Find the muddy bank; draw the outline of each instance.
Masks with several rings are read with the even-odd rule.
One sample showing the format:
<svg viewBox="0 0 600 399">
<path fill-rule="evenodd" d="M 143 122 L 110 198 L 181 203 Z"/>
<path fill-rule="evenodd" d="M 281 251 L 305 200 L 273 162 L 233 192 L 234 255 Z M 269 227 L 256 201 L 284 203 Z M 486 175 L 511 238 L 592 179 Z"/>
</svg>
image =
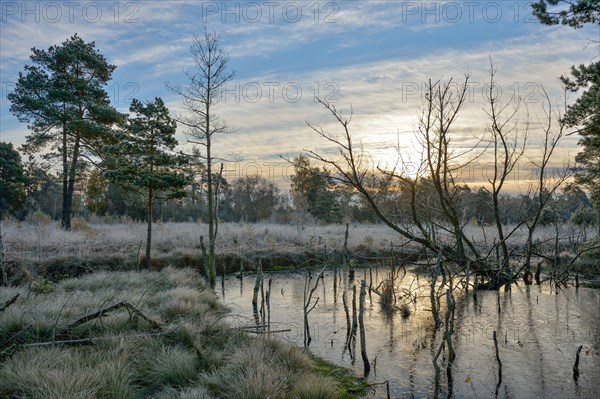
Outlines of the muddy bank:
<svg viewBox="0 0 600 399">
<path fill-rule="evenodd" d="M 58 281 L 65 278 L 78 277 L 98 271 L 115 271 L 138 270 L 143 268 L 144 261 L 143 257 L 105 256 L 96 256 L 82 257 L 70 256 L 64 257 L 59 256 L 40 259 L 13 259 L 5 262 L 5 270 L 8 283 L 14 285 L 40 277 L 53 281 Z M 231 253 L 217 254 L 217 266 L 219 274 L 256 271 L 260 264 L 264 271 L 294 270 L 301 268 L 321 267 L 325 264 L 343 265 L 343 253 L 335 251 L 327 253 L 323 252 L 303 251 L 292 253 L 276 253 L 269 251 L 257 251 L 244 254 Z M 351 266 L 378 266 L 389 265 L 392 261 L 396 265 L 411 261 L 419 261 L 422 255 L 411 253 L 396 253 L 392 254 L 388 251 L 364 251 L 357 253 L 347 253 L 347 263 Z M 151 270 L 161 270 L 168 266 L 183 268 L 192 268 L 204 274 L 203 258 L 200 254 L 176 252 L 166 255 L 157 255 L 152 258 Z"/>
<path fill-rule="evenodd" d="M 0 281 L 4 281 L 4 272 L 9 285 L 17 285 L 41 277 L 50 281 L 58 281 L 65 278 L 78 277 L 98 271 L 112 271 L 143 270 L 144 257 L 119 255 L 109 256 L 91 256 L 86 257 L 74 256 L 57 256 L 38 259 L 10 259 L 5 262 L 4 270 L 0 270 Z M 217 270 L 219 274 L 254 272 L 261 264 L 263 271 L 293 271 L 298 269 L 338 265 L 344 265 L 344 254 L 340 251 L 316 251 L 278 252 L 258 250 L 242 254 L 236 253 L 227 253 L 217 254 Z M 410 267 L 413 272 L 425 274 L 429 272 L 426 253 L 420 252 L 392 252 L 388 250 L 375 251 L 363 249 L 359 252 L 347 252 L 346 263 L 349 267 L 379 267 L 383 266 Z M 151 270 L 158 271 L 170 266 L 181 268 L 192 268 L 205 275 L 202 255 L 191 251 L 175 251 L 167 254 L 158 254 L 153 257 Z M 600 265 L 582 264 L 574 266 L 571 274 L 573 278 L 577 275 L 582 286 L 600 288 Z M 544 266 L 543 272 L 550 272 L 550 268 Z"/>
</svg>

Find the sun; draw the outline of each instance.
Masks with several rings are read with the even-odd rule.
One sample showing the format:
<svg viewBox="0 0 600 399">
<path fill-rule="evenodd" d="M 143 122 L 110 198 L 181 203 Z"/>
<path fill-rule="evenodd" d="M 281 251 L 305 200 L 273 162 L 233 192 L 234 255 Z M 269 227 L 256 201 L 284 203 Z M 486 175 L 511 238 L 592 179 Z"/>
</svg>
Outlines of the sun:
<svg viewBox="0 0 600 399">
<path fill-rule="evenodd" d="M 422 153 L 414 134 L 410 133 L 389 133 L 369 136 L 363 139 L 363 148 L 377 169 L 390 171 L 410 177 L 414 178 L 419 174 L 422 158 Z"/>
<path fill-rule="evenodd" d="M 359 143 L 363 152 L 373 165 L 374 169 L 391 170 L 413 178 L 419 174 L 422 157 L 422 150 L 414 130 L 415 119 L 411 117 L 397 115 L 393 112 L 370 114 L 366 113 L 354 117 L 352 130 L 356 149 Z"/>
</svg>

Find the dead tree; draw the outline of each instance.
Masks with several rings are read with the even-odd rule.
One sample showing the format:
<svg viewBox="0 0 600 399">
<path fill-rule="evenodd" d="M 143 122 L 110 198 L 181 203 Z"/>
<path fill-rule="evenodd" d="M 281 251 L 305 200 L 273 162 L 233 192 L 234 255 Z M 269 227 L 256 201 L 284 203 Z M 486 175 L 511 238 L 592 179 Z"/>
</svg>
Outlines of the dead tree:
<svg viewBox="0 0 600 399">
<path fill-rule="evenodd" d="M 331 104 L 318 100 L 342 127 L 342 137 L 325 132 L 322 128 L 316 127 L 307 122 L 308 126 L 321 137 L 335 145 L 339 151 L 339 157 L 335 158 L 322 155 L 314 151 L 306 150 L 308 156 L 325 164 L 334 171 L 331 177 L 362 195 L 380 220 L 389 227 L 404 237 L 436 253 L 442 248 L 445 256 L 456 263 L 463 264 L 472 257 L 480 259 L 478 250 L 464 232 L 458 204 L 460 184 L 456 181 L 461 169 L 470 163 L 464 161 L 465 152 L 453 152 L 451 137 L 451 129 L 466 98 L 469 77 L 464 82 L 458 85 L 451 81 L 445 83 L 429 81 L 425 95 L 426 101 L 417 132 L 423 151 L 421 164 L 416 179 L 402 172 L 402 164 L 392 170 L 379 168 L 379 180 L 370 169 L 368 159 L 355 142 L 349 130 L 352 117 L 347 118 Z M 412 225 L 417 227 L 417 233 L 407 224 L 400 223 L 380 207 L 379 196 L 392 188 L 393 184 L 408 186 L 411 191 Z M 426 218 L 420 213 L 416 189 L 418 184 L 425 180 L 429 181 L 435 194 L 434 217 Z M 443 242 L 435 230 L 444 232 L 451 242 Z"/>
<path fill-rule="evenodd" d="M 527 229 L 527 237 L 523 268 L 524 268 L 526 273 L 531 274 L 531 259 L 534 252 L 533 241 L 534 235 L 539 224 L 543 211 L 547 208 L 553 199 L 556 192 L 563 184 L 567 180 L 575 173 L 569 164 L 554 170 L 553 174 L 550 166 L 555 151 L 564 134 L 564 125 L 560 121 L 558 127 L 555 132 L 554 123 L 555 119 L 560 120 L 560 115 L 557 119 L 553 114 L 552 103 L 547 93 L 542 88 L 546 104 L 543 110 L 544 114 L 543 127 L 543 133 L 541 151 L 541 155 L 536 159 L 530 156 L 529 161 L 532 167 L 532 179 L 534 182 L 530 187 L 529 191 L 534 195 L 535 200 L 533 208 L 530 212 L 533 215 L 524 222 Z"/>
<path fill-rule="evenodd" d="M 215 253 L 215 245 L 218 227 L 216 195 L 218 191 L 220 176 L 215 179 L 213 168 L 219 159 L 215 156 L 213 146 L 216 136 L 233 132 L 232 128 L 214 113 L 214 108 L 222 99 L 221 97 L 226 84 L 235 76 L 235 72 L 228 70 L 229 56 L 220 44 L 221 37 L 215 32 L 210 32 L 205 29 L 203 35 L 195 35 L 190 50 L 192 56 L 194 60 L 194 68 L 186 73 L 190 83 L 184 88 L 172 86 L 167 87 L 182 98 L 182 107 L 187 113 L 177 118 L 178 123 L 187 128 L 187 134 L 192 138 L 187 141 L 198 146 L 204 151 L 198 151 L 206 166 L 208 234 L 208 255 L 207 259 L 210 284 L 214 287 L 216 276 Z"/>
<path fill-rule="evenodd" d="M 529 131 L 529 123 L 525 124 L 523 131 L 520 131 L 517 116 L 520 105 L 520 99 L 516 99 L 516 104 L 511 108 L 511 103 L 504 104 L 500 103 L 500 95 L 497 89 L 495 79 L 496 69 L 490 60 L 490 78 L 487 115 L 490 122 L 488 128 L 490 135 L 490 146 L 493 153 L 493 167 L 491 176 L 486 176 L 489 186 L 484 188 L 492 197 L 492 209 L 495 225 L 498 235 L 498 241 L 490 250 L 490 254 L 499 249 L 502 254 L 496 267 L 500 270 L 505 270 L 508 275 L 512 274 L 507 240 L 521 225 L 514 226 L 509 232 L 505 232 L 505 228 L 502 222 L 501 212 L 499 199 L 507 180 L 518 165 L 526 150 Z"/>
<path fill-rule="evenodd" d="M 308 126 L 320 137 L 338 149 L 337 156 L 320 153 L 314 150 L 305 150 L 309 157 L 325 165 L 332 172 L 329 177 L 350 188 L 354 193 L 363 197 L 384 224 L 411 242 L 424 248 L 427 256 L 435 256 L 441 249 L 445 260 L 466 269 L 467 263 L 477 282 L 479 276 L 488 280 L 477 286 L 496 289 L 515 280 L 524 267 L 522 263 L 516 271 L 509 261 L 516 248 L 509 248 L 508 239 L 525 224 L 528 231 L 524 265 L 528 272 L 533 250 L 533 237 L 541 215 L 553 193 L 571 175 L 567 167 L 551 180 L 548 174 L 555 150 L 563 135 L 561 126 L 556 130 L 553 124 L 552 108 L 546 92 L 546 104 L 542 107 L 545 117 L 543 122 L 542 153 L 539 159 L 529 158 L 534 168 L 536 185 L 531 190 L 537 201 L 533 209 L 529 209 L 516 226 L 508 230 L 503 226 L 500 199 L 508 179 L 528 150 L 530 124 L 527 120 L 521 124 L 517 119 L 519 102 L 502 105 L 494 91 L 495 71 L 492 64 L 490 82 L 490 95 L 487 113 L 489 138 L 476 138 L 471 148 L 463 149 L 455 143 L 454 125 L 466 100 L 469 84 L 468 75 L 462 83 L 429 81 L 425 86 L 424 101 L 415 134 L 421 149 L 421 158 L 410 174 L 398 148 L 397 164 L 392 167 L 378 165 L 372 169 L 372 162 L 349 131 L 353 113 L 346 115 L 333 105 L 318 99 L 340 128 L 340 133 L 332 133 L 307 122 Z M 498 237 L 490 249 L 477 245 L 465 228 L 469 221 L 464 216 L 464 206 L 461 202 L 461 196 L 468 188 L 462 181 L 470 166 L 484 156 L 492 156 L 493 174 L 488 177 L 488 191 L 492 198 L 491 205 Z M 382 201 L 395 191 L 406 195 L 408 204 L 404 212 L 390 212 Z"/>
</svg>

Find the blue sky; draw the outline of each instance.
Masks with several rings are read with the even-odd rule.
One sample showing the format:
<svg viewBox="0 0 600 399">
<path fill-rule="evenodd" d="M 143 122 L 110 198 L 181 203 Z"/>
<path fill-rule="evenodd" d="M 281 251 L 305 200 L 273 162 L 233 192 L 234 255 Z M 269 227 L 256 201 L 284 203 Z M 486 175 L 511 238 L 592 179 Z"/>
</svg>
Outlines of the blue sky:
<svg viewBox="0 0 600 399">
<path fill-rule="evenodd" d="M 281 174 L 278 155 L 296 155 L 304 149 L 328 150 L 326 143 L 320 142 L 306 125 L 307 121 L 334 131 L 336 127 L 323 109 L 313 100 L 316 92 L 334 102 L 340 110 L 355 112 L 351 129 L 375 160 L 383 162 L 394 160 L 393 145 L 398 141 L 409 157 L 415 155 L 413 133 L 421 102 L 421 87 L 428 80 L 462 79 L 467 72 L 471 75 L 472 95 L 457 124 L 458 142 L 468 148 L 485 132 L 484 87 L 489 79 L 489 57 L 493 58 L 504 101 L 518 96 L 525 100 L 529 116 L 535 121 L 543 106 L 540 95 L 542 86 L 558 107 L 563 95 L 557 77 L 568 72 L 570 65 L 588 62 L 598 56 L 598 47 L 587 43 L 600 37 L 600 26 L 580 29 L 541 26 L 531 15 L 527 1 L 270 1 L 205 2 L 199 1 L 2 1 L 0 29 L 2 97 L 0 123 L 1 140 L 23 144 L 28 129 L 10 114 L 6 95 L 28 59 L 32 47 L 44 48 L 60 43 L 76 32 L 87 41 L 95 41 L 97 47 L 117 68 L 107 89 L 115 106 L 125 112 L 132 97 L 148 100 L 161 95 L 174 113 L 181 112 L 179 99 L 166 89 L 165 82 L 176 85 L 186 83 L 184 70 L 192 67 L 189 51 L 192 35 L 201 33 L 205 26 L 221 34 L 223 46 L 231 56 L 230 67 L 238 73 L 228 89 L 229 93 L 216 111 L 238 131 L 217 141 L 217 149 L 222 155 L 240 161 L 227 164 L 230 174 L 244 175 L 259 169 L 263 176 L 276 179 Z M 562 143 L 560 160 L 577 152 L 577 137 L 573 136 Z M 186 140 L 183 129 L 177 133 L 181 144 Z"/>
</svg>

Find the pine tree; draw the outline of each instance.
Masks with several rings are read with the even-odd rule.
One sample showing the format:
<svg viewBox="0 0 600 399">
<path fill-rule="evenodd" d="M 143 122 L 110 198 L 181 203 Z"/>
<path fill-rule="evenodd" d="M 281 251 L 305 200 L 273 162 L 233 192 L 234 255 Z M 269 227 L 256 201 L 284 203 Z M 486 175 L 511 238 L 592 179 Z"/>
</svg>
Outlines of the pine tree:
<svg viewBox="0 0 600 399">
<path fill-rule="evenodd" d="M 46 149 L 57 150 L 44 154 L 48 158 L 60 158 L 62 166 L 61 172 L 62 186 L 62 219 L 61 224 L 64 229 L 70 229 L 73 198 L 76 182 L 87 159 L 97 157 L 103 145 L 112 139 L 112 128 L 114 124 L 123 122 L 124 116 L 111 107 L 108 95 L 104 88 L 116 67 L 108 63 L 103 55 L 95 47 L 95 42 L 86 43 L 76 34 L 60 45 L 51 46 L 48 50 L 40 50 L 33 48 L 30 58 L 33 65 L 25 65 L 24 72 L 20 72 L 15 88 L 7 97 L 11 104 L 10 110 L 22 122 L 27 122 L 32 133 L 26 137 L 26 143 L 23 147 L 26 153 L 35 153 Z"/>
<path fill-rule="evenodd" d="M 600 209 L 600 61 L 596 60 L 588 65 L 572 66 L 570 77 L 560 77 L 566 89 L 572 92 L 581 91 L 581 96 L 569 107 L 563 119 L 567 127 L 578 127 L 578 132 L 582 137 L 580 143 L 584 149 L 577 155 L 576 160 L 579 165 L 577 176 L 577 182 L 585 185 L 591 190 L 593 203 L 596 209 Z M 543 25 L 565 25 L 577 29 L 587 24 L 598 25 L 600 21 L 600 0 L 540 0 L 532 4 L 533 13 Z M 595 41 L 592 45 L 600 45 L 600 41 Z"/>
<path fill-rule="evenodd" d="M 185 159 L 175 153 L 174 149 L 178 143 L 174 136 L 176 129 L 176 122 L 170 117 L 169 112 L 161 98 L 156 98 L 153 102 L 143 103 L 136 99 L 132 100 L 130 111 L 138 115 L 129 119 L 125 129 L 117 134 L 117 143 L 106 147 L 107 153 L 111 154 L 107 163 L 109 167 L 105 174 L 108 179 L 126 187 L 138 190 L 146 197 L 147 237 L 146 246 L 145 267 L 149 268 L 151 264 L 151 252 L 153 203 L 158 194 L 166 193 L 170 199 L 185 195 L 183 189 L 190 181 L 177 169 L 185 163 Z"/>
<path fill-rule="evenodd" d="M 23 207 L 25 198 L 25 188 L 28 181 L 25 175 L 23 166 L 20 155 L 13 147 L 12 143 L 0 142 L 0 221 L 5 213 L 18 211 Z"/>
</svg>

